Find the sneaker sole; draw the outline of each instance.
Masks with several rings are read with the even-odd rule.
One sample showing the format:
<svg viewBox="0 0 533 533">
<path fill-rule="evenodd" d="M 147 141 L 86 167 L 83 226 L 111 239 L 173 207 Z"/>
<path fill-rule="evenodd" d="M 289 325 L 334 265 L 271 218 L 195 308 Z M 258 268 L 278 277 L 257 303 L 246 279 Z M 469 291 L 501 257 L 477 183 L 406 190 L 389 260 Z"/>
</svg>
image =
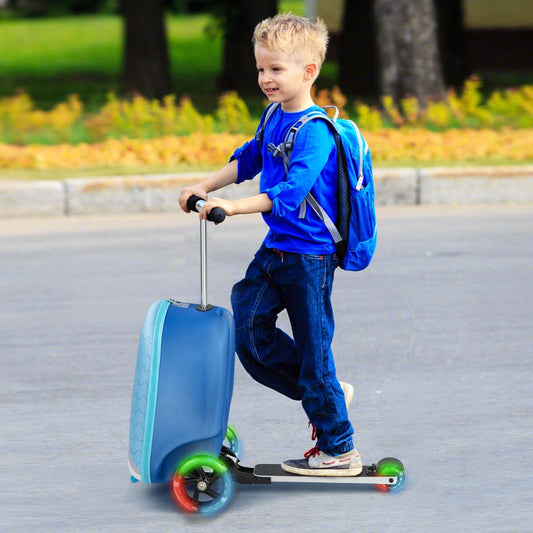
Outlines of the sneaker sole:
<svg viewBox="0 0 533 533">
<path fill-rule="evenodd" d="M 285 471 L 293 474 L 310 476 L 331 477 L 347 477 L 359 475 L 362 471 L 363 467 L 362 463 L 352 463 L 348 466 L 344 467 L 337 467 L 313 469 L 308 466 L 307 460 L 292 460 L 281 463 L 281 468 Z"/>
</svg>

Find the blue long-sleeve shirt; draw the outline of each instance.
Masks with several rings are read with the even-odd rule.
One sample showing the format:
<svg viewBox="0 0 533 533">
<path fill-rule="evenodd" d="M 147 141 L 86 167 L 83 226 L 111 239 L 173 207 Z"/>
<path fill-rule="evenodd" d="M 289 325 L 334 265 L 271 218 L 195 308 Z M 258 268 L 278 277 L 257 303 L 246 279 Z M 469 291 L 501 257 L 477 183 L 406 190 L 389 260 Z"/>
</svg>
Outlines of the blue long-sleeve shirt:
<svg viewBox="0 0 533 533">
<path fill-rule="evenodd" d="M 265 246 L 283 251 L 307 254 L 323 254 L 335 252 L 335 246 L 332 238 L 324 223 L 320 220 L 311 208 L 307 206 L 304 219 L 299 218 L 300 205 L 310 191 L 332 220 L 337 220 L 337 163 L 334 139 L 326 123 L 321 120 L 312 120 L 302 127 L 297 136 L 291 156 L 289 170 L 286 175 L 282 157 L 274 157 L 267 148 L 270 142 L 277 146 L 283 141 L 288 130 L 300 117 L 321 108 L 314 106 L 299 113 L 285 113 L 279 106 L 265 125 L 261 146 L 254 138 L 235 151 L 231 159 L 238 159 L 238 176 L 237 183 L 253 178 L 260 173 L 260 192 L 268 194 L 273 203 L 272 212 L 263 213 L 263 217 L 270 229 L 264 241 Z"/>
</svg>

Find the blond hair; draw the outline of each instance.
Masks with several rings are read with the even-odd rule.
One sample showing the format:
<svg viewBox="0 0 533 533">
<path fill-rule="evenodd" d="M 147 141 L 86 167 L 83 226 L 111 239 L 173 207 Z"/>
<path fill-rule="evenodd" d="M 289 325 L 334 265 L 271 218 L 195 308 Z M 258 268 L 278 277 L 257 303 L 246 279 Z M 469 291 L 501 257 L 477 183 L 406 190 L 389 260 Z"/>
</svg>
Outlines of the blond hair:
<svg viewBox="0 0 533 533">
<path fill-rule="evenodd" d="M 328 32 L 323 21 L 318 18 L 314 20 L 297 16 L 287 13 L 268 18 L 259 23 L 255 28 L 252 41 L 254 46 L 262 46 L 285 53 L 304 62 L 312 61 L 317 63 L 319 70 L 325 59 L 328 41 Z"/>
</svg>

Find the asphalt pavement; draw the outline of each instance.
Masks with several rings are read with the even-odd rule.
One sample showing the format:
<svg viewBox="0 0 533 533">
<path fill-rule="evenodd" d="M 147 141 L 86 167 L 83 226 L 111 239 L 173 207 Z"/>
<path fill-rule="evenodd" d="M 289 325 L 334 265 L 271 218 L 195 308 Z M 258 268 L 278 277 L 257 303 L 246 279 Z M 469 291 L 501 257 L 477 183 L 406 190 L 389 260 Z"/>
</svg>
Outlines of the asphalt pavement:
<svg viewBox="0 0 533 533">
<path fill-rule="evenodd" d="M 379 242 L 373 263 L 364 273 L 337 272 L 334 293 L 336 320 L 334 349 L 339 377 L 354 384 L 355 398 L 349 413 L 356 429 L 356 444 L 366 464 L 392 454 L 405 463 L 407 483 L 401 492 L 385 494 L 368 487 L 302 485 L 235 486 L 232 502 L 224 512 L 211 518 L 188 516 L 175 507 L 165 485 L 131 484 L 127 464 L 130 401 L 138 338 L 145 313 L 152 302 L 167 296 L 195 303 L 199 298 L 197 215 L 171 214 L 24 217 L 0 219 L 0 310 L 2 371 L 0 375 L 0 530 L 5 532 L 144 531 L 372 532 L 531 532 L 533 484 L 529 470 L 533 457 L 533 402 L 532 398 L 533 204 L 457 206 L 378 206 Z M 253 382 L 237 362 L 231 420 L 242 441 L 241 463 L 275 462 L 302 454 L 313 445 L 301 406 Z M 266 230 L 259 216 L 242 216 L 209 228 L 209 301 L 228 308 L 231 285 L 240 278 Z"/>
</svg>

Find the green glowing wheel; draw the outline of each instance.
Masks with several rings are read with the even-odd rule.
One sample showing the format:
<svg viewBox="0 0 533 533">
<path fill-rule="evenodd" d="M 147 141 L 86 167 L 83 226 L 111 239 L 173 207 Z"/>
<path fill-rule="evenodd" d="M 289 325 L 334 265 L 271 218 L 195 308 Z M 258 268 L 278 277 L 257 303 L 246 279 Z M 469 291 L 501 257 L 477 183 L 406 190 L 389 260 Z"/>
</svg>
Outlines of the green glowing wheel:
<svg viewBox="0 0 533 533">
<path fill-rule="evenodd" d="M 225 439 L 223 443 L 226 447 L 230 449 L 235 455 L 238 455 L 240 450 L 240 444 L 239 439 L 235 430 L 233 427 L 228 425 Z"/>
<path fill-rule="evenodd" d="M 395 491 L 401 488 L 405 481 L 404 467 L 401 461 L 395 458 L 389 458 L 380 459 L 376 465 L 376 475 L 384 477 L 396 477 L 396 483 L 392 484 L 375 485 L 379 490 L 386 491 Z"/>
</svg>

